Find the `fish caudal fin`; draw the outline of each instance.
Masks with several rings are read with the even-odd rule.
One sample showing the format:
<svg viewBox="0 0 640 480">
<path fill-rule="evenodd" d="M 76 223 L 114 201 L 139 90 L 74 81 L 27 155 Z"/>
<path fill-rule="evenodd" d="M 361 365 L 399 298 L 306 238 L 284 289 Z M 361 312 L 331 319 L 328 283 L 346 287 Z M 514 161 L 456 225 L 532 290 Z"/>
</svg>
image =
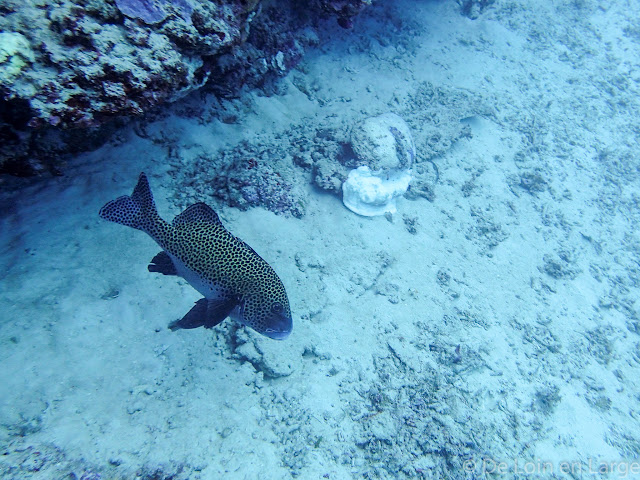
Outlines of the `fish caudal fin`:
<svg viewBox="0 0 640 480">
<path fill-rule="evenodd" d="M 146 175 L 141 173 L 137 184 L 131 196 L 122 196 L 109 202 L 100 209 L 99 216 L 103 219 L 148 232 L 151 232 L 151 224 L 156 221 L 158 215 Z"/>
</svg>

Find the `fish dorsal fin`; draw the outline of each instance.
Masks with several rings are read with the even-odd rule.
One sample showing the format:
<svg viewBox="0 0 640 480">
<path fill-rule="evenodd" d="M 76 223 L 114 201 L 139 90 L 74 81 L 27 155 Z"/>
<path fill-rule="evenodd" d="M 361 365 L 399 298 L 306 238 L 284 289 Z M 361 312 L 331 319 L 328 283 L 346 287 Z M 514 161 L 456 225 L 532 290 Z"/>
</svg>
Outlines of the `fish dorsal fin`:
<svg viewBox="0 0 640 480">
<path fill-rule="evenodd" d="M 218 225 L 222 224 L 216 212 L 210 207 L 204 203 L 200 202 L 188 207 L 181 213 L 175 217 L 172 223 L 174 226 L 191 223 L 209 223 Z"/>
</svg>

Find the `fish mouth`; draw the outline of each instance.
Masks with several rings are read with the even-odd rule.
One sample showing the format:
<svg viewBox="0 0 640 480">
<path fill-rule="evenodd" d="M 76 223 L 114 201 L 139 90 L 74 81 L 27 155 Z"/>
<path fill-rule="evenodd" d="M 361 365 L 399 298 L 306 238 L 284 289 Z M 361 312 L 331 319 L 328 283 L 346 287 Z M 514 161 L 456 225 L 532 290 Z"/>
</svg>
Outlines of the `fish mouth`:
<svg viewBox="0 0 640 480">
<path fill-rule="evenodd" d="M 269 329 L 268 328 L 265 332 L 266 336 L 272 339 L 279 340 L 283 340 L 287 338 L 290 334 L 292 330 L 284 331 L 277 331 Z"/>
<path fill-rule="evenodd" d="M 292 317 L 280 317 L 276 323 L 276 325 L 266 328 L 263 334 L 268 337 L 277 340 L 283 340 L 288 337 L 291 333 L 292 329 Z"/>
</svg>

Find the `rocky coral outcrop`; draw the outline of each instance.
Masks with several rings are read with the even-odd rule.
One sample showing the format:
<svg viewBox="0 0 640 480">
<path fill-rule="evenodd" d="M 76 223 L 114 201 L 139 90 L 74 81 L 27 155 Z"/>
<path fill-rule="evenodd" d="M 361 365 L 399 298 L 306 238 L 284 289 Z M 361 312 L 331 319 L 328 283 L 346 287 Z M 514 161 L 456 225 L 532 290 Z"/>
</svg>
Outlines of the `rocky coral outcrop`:
<svg viewBox="0 0 640 480">
<path fill-rule="evenodd" d="M 15 0 L 0 0 L 0 29 L 2 36 L 0 59 L 0 139 L 4 145 L 0 159 L 0 170 L 15 173 L 37 173 L 42 166 L 34 158 L 32 145 L 44 129 L 92 128 L 103 125 L 112 119 L 141 114 L 159 104 L 177 99 L 204 84 L 208 76 L 207 60 L 246 40 L 251 20 L 256 13 L 258 1 L 229 0 L 218 2 L 203 0 L 179 0 L 154 3 L 144 0 L 67 0 L 23 2 Z"/>
<path fill-rule="evenodd" d="M 246 34 L 257 3 L 239 1 L 213 2 L 198 0 L 165 3 L 162 12 L 151 2 L 140 0 L 97 1 L 89 0 L 30 3 L 4 0 L 0 5 L 3 14 L 0 20 L 0 29 L 18 45 L 16 52 L 5 51 L 5 61 L 0 64 L 0 90 L 5 102 L 21 104 L 26 126 L 88 127 L 100 125 L 110 118 L 141 113 L 156 105 L 183 95 L 203 84 L 207 76 L 204 57 L 218 54 L 222 50 L 240 42 Z"/>
<path fill-rule="evenodd" d="M 75 152 L 87 145 L 86 138 L 107 138 L 99 129 L 113 120 L 142 114 L 161 104 L 175 100 L 199 88 L 209 80 L 217 94 L 233 93 L 243 86 L 255 86 L 283 74 L 300 60 L 307 45 L 318 40 L 309 24 L 322 12 L 335 16 L 340 24 L 348 27 L 354 15 L 370 4 L 370 0 L 316 0 L 309 2 L 242 0 L 35 0 L 28 2 L 17 0 L 0 0 L 0 173 L 28 175 L 57 170 L 57 156 L 66 152 Z"/>
</svg>

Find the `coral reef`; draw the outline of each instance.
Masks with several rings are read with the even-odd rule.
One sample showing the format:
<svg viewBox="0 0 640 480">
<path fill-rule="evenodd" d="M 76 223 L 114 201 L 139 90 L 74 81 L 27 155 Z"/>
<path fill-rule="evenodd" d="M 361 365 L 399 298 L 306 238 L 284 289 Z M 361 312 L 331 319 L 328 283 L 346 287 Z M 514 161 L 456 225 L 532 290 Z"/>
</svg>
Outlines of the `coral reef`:
<svg viewBox="0 0 640 480">
<path fill-rule="evenodd" d="M 256 13 L 257 1 L 236 1 L 211 2 L 204 0 L 150 2 L 146 0 L 110 0 L 102 2 L 91 0 L 60 0 L 39 5 L 11 0 L 0 0 L 0 30 L 2 34 L 0 53 L 0 137 L 14 148 L 3 148 L 0 157 L 0 172 L 23 173 L 38 173 L 46 168 L 33 158 L 39 147 L 34 147 L 44 130 L 83 129 L 99 127 L 112 119 L 141 114 L 160 104 L 177 99 L 198 88 L 208 79 L 209 59 L 246 40 L 250 23 Z"/>
<path fill-rule="evenodd" d="M 31 65 L 8 77 L 5 67 L 0 78 L 0 88 L 5 101 L 22 105 L 28 126 L 87 127 L 100 125 L 110 118 L 141 113 L 154 106 L 181 96 L 202 85 L 207 76 L 204 58 L 240 42 L 245 32 L 252 13 L 242 2 L 228 2 L 221 5 L 203 1 L 195 3 L 190 16 L 186 8 L 165 4 L 165 11 L 146 1 L 121 0 L 117 2 L 65 1 L 37 8 L 4 0 L 2 9 L 6 12 L 0 21 L 2 31 L 22 36 L 23 51 L 31 51 L 27 62 Z"/>
<path fill-rule="evenodd" d="M 369 1 L 312 2 L 302 5 L 297 2 L 267 2 L 262 6 L 259 0 L 224 0 L 216 2 L 205 0 L 59 0 L 39 5 L 10 0 L 0 0 L 0 173 L 27 175 L 60 171 L 60 155 L 96 147 L 110 132 L 101 129 L 113 120 L 144 114 L 157 106 L 180 98 L 208 83 L 209 90 L 220 96 L 235 96 L 242 87 L 261 87 L 267 92 L 274 89 L 275 81 L 299 62 L 308 46 L 317 44 L 318 38 L 311 26 L 321 11 L 334 15 L 343 23 L 367 5 Z"/>
<path fill-rule="evenodd" d="M 57 0 L 53 2 L 27 3 L 16 0 L 0 0 L 0 173 L 31 175 L 48 172 L 55 174 L 63 170 L 61 156 L 96 147 L 108 138 L 114 122 L 143 114 L 162 104 L 176 100 L 202 87 L 220 97 L 236 97 L 241 89 L 259 87 L 267 96 L 278 90 L 278 79 L 299 63 L 308 47 L 318 43 L 318 14 L 334 16 L 343 27 L 348 27 L 355 16 L 370 4 L 371 0 L 329 0 L 261 2 L 257 0 L 103 0 Z M 338 192 L 348 169 L 357 167 L 341 141 L 332 144 L 331 158 L 340 160 L 325 162 L 315 158 L 310 162 L 318 187 Z M 433 194 L 428 184 L 418 180 L 411 188 L 411 194 L 432 198 Z M 244 185 L 247 199 L 260 197 L 250 185 Z M 417 174 L 429 167 L 425 165 L 416 165 Z M 310 160 L 299 156 L 299 165 Z M 485 2 L 470 2 L 483 6 Z"/>
</svg>

